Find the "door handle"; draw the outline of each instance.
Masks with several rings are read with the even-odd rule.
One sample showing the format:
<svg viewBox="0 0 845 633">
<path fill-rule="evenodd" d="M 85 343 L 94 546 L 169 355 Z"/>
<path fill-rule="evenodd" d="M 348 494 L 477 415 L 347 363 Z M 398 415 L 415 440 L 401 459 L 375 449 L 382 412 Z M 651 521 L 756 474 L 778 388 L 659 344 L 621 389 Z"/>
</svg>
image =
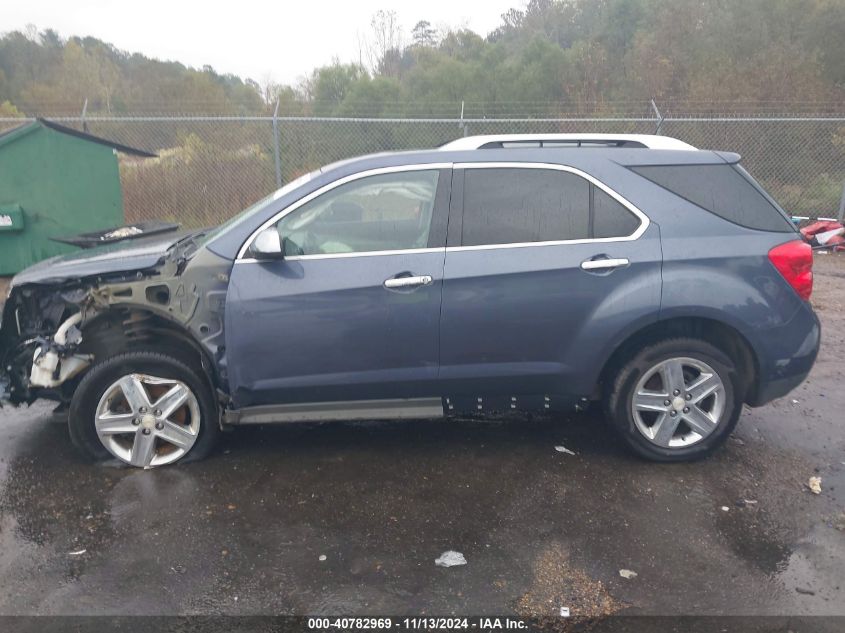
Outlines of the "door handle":
<svg viewBox="0 0 845 633">
<path fill-rule="evenodd" d="M 581 268 L 586 271 L 590 271 L 612 269 L 629 265 L 630 261 L 626 258 L 604 258 L 602 259 L 592 259 L 586 260 L 581 263 Z"/>
<path fill-rule="evenodd" d="M 384 281 L 384 287 L 388 289 L 404 289 L 430 285 L 432 284 L 433 280 L 430 275 L 424 275 L 420 276 L 394 277 Z"/>
</svg>

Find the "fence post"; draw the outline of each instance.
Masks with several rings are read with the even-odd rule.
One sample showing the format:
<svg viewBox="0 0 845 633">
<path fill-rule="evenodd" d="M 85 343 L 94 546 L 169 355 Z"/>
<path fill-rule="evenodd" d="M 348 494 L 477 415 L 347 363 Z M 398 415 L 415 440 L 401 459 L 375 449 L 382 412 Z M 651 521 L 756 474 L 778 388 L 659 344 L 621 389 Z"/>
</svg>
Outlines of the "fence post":
<svg viewBox="0 0 845 633">
<path fill-rule="evenodd" d="M 81 114 L 81 120 L 82 128 L 83 132 L 88 132 L 88 127 L 86 119 L 88 100 L 89 99 L 85 98 Z"/>
<path fill-rule="evenodd" d="M 662 116 L 654 100 L 653 97 L 650 101 L 657 120 L 655 134 L 661 134 L 661 130 L 665 117 Z"/>
<path fill-rule="evenodd" d="M 841 198 L 838 212 L 837 217 L 837 222 L 842 223 L 845 216 L 845 183 L 843 183 L 843 190 Z"/>
<path fill-rule="evenodd" d="M 282 187 L 282 179 L 278 127 L 278 120 L 279 100 L 277 99 L 274 110 L 272 124 L 273 130 L 274 150 L 275 168 L 276 182 L 278 187 Z"/>
<path fill-rule="evenodd" d="M 464 102 L 462 99 L 461 105 L 460 120 L 459 125 L 459 129 L 462 129 L 464 137 L 468 136 L 468 126 L 464 120 Z"/>
</svg>

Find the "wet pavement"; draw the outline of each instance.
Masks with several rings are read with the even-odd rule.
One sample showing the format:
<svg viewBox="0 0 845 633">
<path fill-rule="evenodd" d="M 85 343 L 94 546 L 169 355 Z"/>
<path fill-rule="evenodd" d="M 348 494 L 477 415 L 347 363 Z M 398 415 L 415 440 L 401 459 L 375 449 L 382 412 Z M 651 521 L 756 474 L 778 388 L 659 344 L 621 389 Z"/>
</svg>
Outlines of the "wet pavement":
<svg viewBox="0 0 845 633">
<path fill-rule="evenodd" d="M 410 423 L 357 423 L 248 428 L 226 435 L 215 455 L 201 463 L 143 471 L 85 462 L 71 447 L 64 422 L 47 403 L 0 411 L 0 614 L 494 614 L 555 615 L 565 605 L 576 615 L 637 614 L 845 615 L 845 258 L 818 256 L 815 301 L 822 319 L 824 349 L 808 381 L 787 398 L 744 414 L 733 439 L 711 459 L 694 464 L 656 465 L 628 455 L 596 414 L 500 421 L 469 420 Z M 438 568 L 433 561 L 447 549 L 464 553 L 467 566 Z M 822 495 L 811 494 L 805 486 L 810 476 L 822 477 Z M 621 578 L 619 569 L 635 570 L 635 578 Z M 577 455 L 554 451 L 561 443 Z"/>
</svg>

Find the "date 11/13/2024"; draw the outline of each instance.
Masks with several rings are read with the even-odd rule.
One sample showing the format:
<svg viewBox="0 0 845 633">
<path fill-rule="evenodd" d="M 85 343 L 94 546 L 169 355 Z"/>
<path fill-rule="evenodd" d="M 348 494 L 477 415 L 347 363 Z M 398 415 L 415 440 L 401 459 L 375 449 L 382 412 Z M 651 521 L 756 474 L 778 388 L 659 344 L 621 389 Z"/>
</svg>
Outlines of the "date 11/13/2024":
<svg viewBox="0 0 845 633">
<path fill-rule="evenodd" d="M 475 618 L 457 617 L 415 617 L 393 618 L 388 617 L 314 618 L 308 618 L 308 630 L 330 630 L 334 629 L 345 630 L 455 630 L 492 631 L 503 630 L 526 630 L 529 626 L 525 620 L 515 617 L 502 617 L 484 616 Z M 562 606 L 560 616 L 569 618 L 569 609 Z"/>
</svg>

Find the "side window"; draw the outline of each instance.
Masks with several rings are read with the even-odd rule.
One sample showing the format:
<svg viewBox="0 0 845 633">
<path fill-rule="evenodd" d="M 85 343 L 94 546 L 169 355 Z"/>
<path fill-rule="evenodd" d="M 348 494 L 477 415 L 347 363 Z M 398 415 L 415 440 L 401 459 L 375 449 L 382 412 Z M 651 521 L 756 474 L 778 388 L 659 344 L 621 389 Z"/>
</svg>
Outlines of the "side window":
<svg viewBox="0 0 845 633">
<path fill-rule="evenodd" d="M 526 168 L 466 169 L 464 184 L 464 208 L 461 244 L 465 246 L 573 240 L 599 238 L 627 237 L 636 231 L 641 222 L 634 214 L 604 191 L 578 175 L 559 170 Z"/>
<path fill-rule="evenodd" d="M 631 166 L 633 171 L 667 190 L 708 211 L 738 225 L 759 230 L 781 232 L 793 232 L 794 228 L 787 218 L 758 190 L 750 176 L 740 167 L 726 164 L 708 165 L 694 165 Z"/>
<path fill-rule="evenodd" d="M 464 185 L 464 208 L 462 230 L 462 246 L 582 239 L 589 237 L 590 203 L 590 183 L 576 175 L 557 170 L 512 168 L 466 169 Z"/>
<path fill-rule="evenodd" d="M 287 255 L 335 254 L 425 248 L 428 244 L 439 174 L 438 170 L 419 170 L 365 177 L 339 186 L 310 201 L 282 218 L 276 224 Z"/>
<path fill-rule="evenodd" d="M 640 224 L 640 220 L 619 202 L 600 188 L 593 186 L 594 197 L 593 202 L 593 237 L 598 238 L 626 237 L 634 233 Z"/>
</svg>

